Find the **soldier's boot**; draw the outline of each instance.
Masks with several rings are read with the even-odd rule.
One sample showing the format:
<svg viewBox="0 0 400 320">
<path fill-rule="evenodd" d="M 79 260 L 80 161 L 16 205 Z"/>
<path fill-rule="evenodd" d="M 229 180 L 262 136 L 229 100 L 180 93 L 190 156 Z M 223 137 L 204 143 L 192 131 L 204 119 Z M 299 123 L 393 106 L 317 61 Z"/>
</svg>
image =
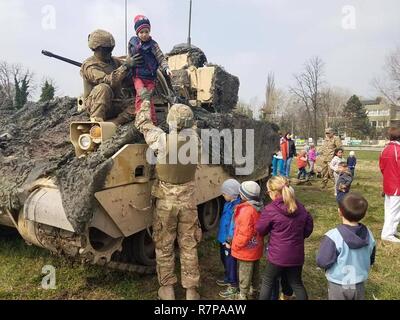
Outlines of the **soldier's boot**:
<svg viewBox="0 0 400 320">
<path fill-rule="evenodd" d="M 161 286 L 158 291 L 158 298 L 161 300 L 175 300 L 175 295 L 174 288 L 172 285 L 168 285 L 166 286 Z"/>
<path fill-rule="evenodd" d="M 190 288 L 186 290 L 186 300 L 200 300 L 200 296 L 196 289 L 197 288 Z"/>
</svg>

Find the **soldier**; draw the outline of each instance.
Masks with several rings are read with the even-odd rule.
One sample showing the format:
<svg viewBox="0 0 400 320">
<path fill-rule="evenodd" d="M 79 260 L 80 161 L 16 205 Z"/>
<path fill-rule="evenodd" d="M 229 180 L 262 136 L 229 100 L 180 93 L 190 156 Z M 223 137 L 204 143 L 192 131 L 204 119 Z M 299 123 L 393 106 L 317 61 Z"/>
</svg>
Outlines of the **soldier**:
<svg viewBox="0 0 400 320">
<path fill-rule="evenodd" d="M 342 146 L 340 138 L 334 135 L 334 132 L 332 128 L 327 128 L 325 131 L 326 136 L 323 144 L 319 150 L 319 156 L 322 163 L 322 168 L 321 172 L 322 180 L 321 188 L 325 188 L 327 184 L 329 179 L 333 177 L 332 171 L 329 167 L 329 163 L 334 158 L 334 150 Z"/>
<path fill-rule="evenodd" d="M 167 117 L 167 122 L 170 128 L 170 134 L 166 133 L 152 123 L 149 98 L 145 98 L 141 108 L 136 115 L 135 125 L 143 134 L 150 149 L 157 152 L 157 161 L 155 169 L 158 182 L 154 183 L 152 193 L 156 200 L 153 222 L 153 239 L 155 243 L 158 281 L 160 285 L 158 292 L 158 297 L 163 300 L 175 300 L 174 285 L 178 280 L 174 272 L 174 242 L 177 237 L 180 250 L 181 274 L 182 285 L 186 290 L 186 300 L 196 300 L 200 298 L 197 290 L 200 278 L 197 250 L 197 246 L 201 239 L 201 230 L 194 196 L 195 186 L 195 173 L 199 156 L 200 140 L 193 126 L 193 112 L 188 106 L 181 104 L 176 104 L 171 107 Z M 189 149 L 197 151 L 194 161 L 184 164 L 178 158 L 175 164 L 169 155 L 174 152 L 179 156 L 183 146 L 187 147 L 188 142 L 194 147 Z"/>
<path fill-rule="evenodd" d="M 80 73 L 84 81 L 84 88 L 85 108 L 87 108 L 90 115 L 91 121 L 105 121 L 110 119 L 116 124 L 123 124 L 129 121 L 133 120 L 133 99 L 128 99 L 122 93 L 123 82 L 129 71 L 132 67 L 142 63 L 142 59 L 140 55 L 129 57 L 123 62 L 119 59 L 111 55 L 115 44 L 114 38 L 109 32 L 102 30 L 94 30 L 88 37 L 88 46 L 95 54 L 83 62 Z"/>
</svg>

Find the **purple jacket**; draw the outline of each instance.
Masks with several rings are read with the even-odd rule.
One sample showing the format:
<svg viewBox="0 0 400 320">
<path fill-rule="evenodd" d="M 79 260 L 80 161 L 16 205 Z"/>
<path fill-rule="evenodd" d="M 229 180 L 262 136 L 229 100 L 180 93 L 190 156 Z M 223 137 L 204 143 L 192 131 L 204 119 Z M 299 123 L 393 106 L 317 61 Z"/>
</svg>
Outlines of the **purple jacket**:
<svg viewBox="0 0 400 320">
<path fill-rule="evenodd" d="M 302 204 L 297 201 L 298 210 L 291 214 L 288 213 L 282 198 L 278 198 L 269 204 L 262 210 L 260 218 L 256 225 L 257 232 L 262 236 L 270 234 L 269 243 L 267 247 L 268 254 L 268 261 L 276 265 L 285 267 L 294 266 L 300 266 L 304 264 L 304 239 L 310 236 L 313 230 L 313 219 Z"/>
</svg>

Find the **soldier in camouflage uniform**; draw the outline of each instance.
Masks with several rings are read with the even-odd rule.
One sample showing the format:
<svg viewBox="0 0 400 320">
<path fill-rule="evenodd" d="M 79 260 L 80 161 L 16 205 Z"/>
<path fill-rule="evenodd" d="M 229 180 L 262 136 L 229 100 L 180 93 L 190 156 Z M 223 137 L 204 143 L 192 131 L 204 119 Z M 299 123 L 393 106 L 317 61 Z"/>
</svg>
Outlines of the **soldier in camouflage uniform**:
<svg viewBox="0 0 400 320">
<path fill-rule="evenodd" d="M 142 59 L 140 55 L 129 57 L 123 61 L 111 55 L 115 44 L 114 38 L 109 32 L 102 30 L 96 30 L 88 36 L 88 46 L 95 54 L 83 62 L 80 73 L 84 81 L 84 89 L 85 107 L 88 111 L 92 121 L 105 121 L 110 119 L 116 124 L 122 124 L 133 120 L 134 109 L 133 106 L 134 102 L 133 98 L 130 99 L 123 95 L 124 80 L 131 68 L 142 63 Z"/>
<path fill-rule="evenodd" d="M 155 168 L 158 181 L 154 183 L 152 194 L 156 199 L 156 206 L 153 221 L 153 239 L 155 243 L 156 251 L 157 273 L 160 286 L 158 293 L 159 298 L 163 300 L 175 300 L 174 285 L 178 280 L 174 272 L 175 263 L 174 244 L 177 237 L 180 250 L 181 274 L 182 285 L 186 290 L 186 300 L 196 300 L 200 298 L 197 290 L 200 278 L 197 250 L 197 246 L 201 239 L 201 231 L 194 194 L 195 188 L 195 173 L 199 156 L 200 140 L 193 126 L 193 112 L 188 106 L 180 104 L 173 105 L 168 114 L 167 119 L 170 129 L 169 135 L 153 124 L 151 118 L 149 99 L 145 99 L 136 116 L 135 125 L 143 134 L 150 149 L 157 152 L 157 162 Z M 180 148 L 188 143 L 195 148 L 189 151 L 196 150 L 195 160 L 183 165 L 178 157 L 176 164 L 170 160 L 169 154 L 175 151 L 178 156 Z"/>
<path fill-rule="evenodd" d="M 335 149 L 341 147 L 342 145 L 340 138 L 335 136 L 333 129 L 327 128 L 325 131 L 326 136 L 323 144 L 319 150 L 319 156 L 322 163 L 322 168 L 321 173 L 322 179 L 322 183 L 321 188 L 325 188 L 329 180 L 329 179 L 333 177 L 333 173 L 329 166 L 330 161 L 333 159 Z"/>
</svg>

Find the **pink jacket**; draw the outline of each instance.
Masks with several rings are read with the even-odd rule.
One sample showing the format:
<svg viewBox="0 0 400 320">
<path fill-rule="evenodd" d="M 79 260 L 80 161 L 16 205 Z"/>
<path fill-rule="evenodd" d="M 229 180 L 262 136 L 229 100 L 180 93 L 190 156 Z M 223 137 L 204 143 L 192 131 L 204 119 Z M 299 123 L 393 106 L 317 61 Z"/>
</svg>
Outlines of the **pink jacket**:
<svg viewBox="0 0 400 320">
<path fill-rule="evenodd" d="M 309 149 L 308 154 L 308 160 L 311 161 L 315 162 L 316 160 L 316 150 L 315 148 L 313 149 Z"/>
<path fill-rule="evenodd" d="M 383 175 L 383 190 L 386 195 L 394 196 L 400 196 L 400 142 L 396 141 L 390 141 L 388 145 L 382 151 L 379 159 L 379 163 L 380 169 Z"/>
</svg>

